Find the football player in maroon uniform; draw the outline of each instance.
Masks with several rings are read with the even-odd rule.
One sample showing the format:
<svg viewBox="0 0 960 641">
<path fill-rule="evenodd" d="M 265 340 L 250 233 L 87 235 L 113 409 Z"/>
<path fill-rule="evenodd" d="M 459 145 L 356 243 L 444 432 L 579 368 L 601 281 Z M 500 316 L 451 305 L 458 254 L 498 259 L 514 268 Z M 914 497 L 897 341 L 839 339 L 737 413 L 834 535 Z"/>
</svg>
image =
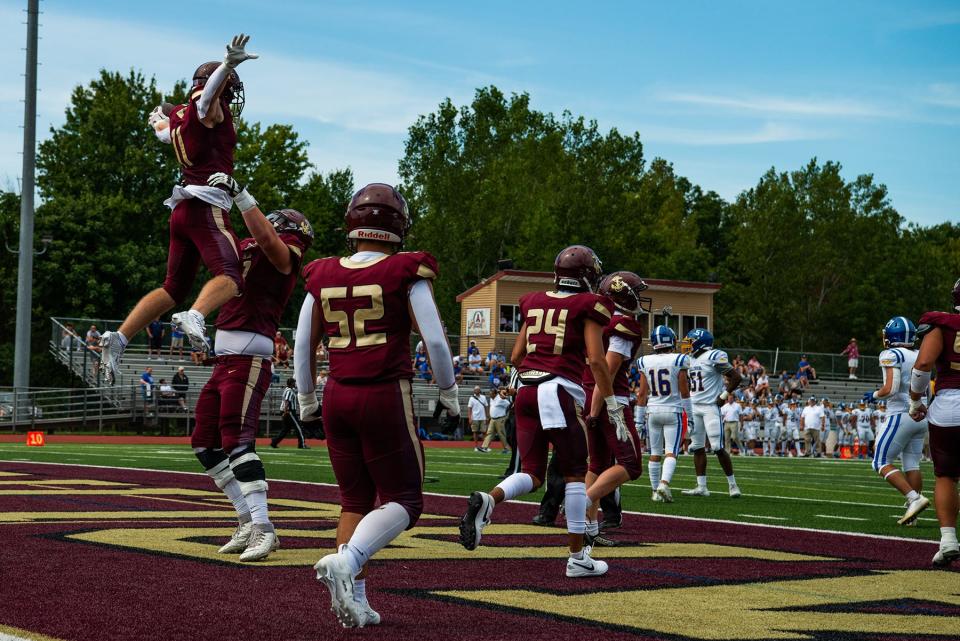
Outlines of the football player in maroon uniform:
<svg viewBox="0 0 960 641">
<path fill-rule="evenodd" d="M 570 554 L 566 571 L 568 577 L 600 576 L 607 571 L 607 563 L 590 559 L 589 550 L 583 547 L 586 526 L 587 500 L 585 481 L 587 470 L 588 446 L 581 414 L 588 399 L 582 386 L 585 359 L 593 373 L 600 394 L 595 396 L 590 415 L 598 415 L 605 400 L 609 417 L 619 434 L 628 432 L 621 404 L 616 401 L 603 349 L 603 330 L 612 317 L 611 301 L 595 293 L 602 276 L 600 261 L 591 249 L 576 244 L 561 251 L 555 261 L 555 291 L 530 293 L 520 298 L 520 310 L 523 321 L 510 360 L 518 370 L 520 383 L 515 406 L 517 441 L 522 470 L 509 476 L 489 492 L 473 492 L 468 501 L 468 508 L 460 522 L 460 543 L 470 551 L 479 545 L 484 527 L 488 525 L 495 505 L 531 492 L 542 484 L 546 474 L 548 449 L 552 443 L 560 472 L 565 480 L 565 506 Z"/>
<path fill-rule="evenodd" d="M 960 557 L 956 528 L 959 507 L 957 489 L 960 478 L 960 280 L 956 280 L 952 292 L 954 312 L 927 312 L 919 318 L 918 333 L 924 337 L 911 374 L 909 415 L 916 420 L 928 419 L 930 447 L 934 465 L 935 482 L 934 499 L 941 532 L 940 548 L 932 560 L 935 567 L 947 566 Z M 931 377 L 931 370 L 936 367 L 935 395 L 929 409 L 923 406 L 921 398 L 928 390 Z"/>
<path fill-rule="evenodd" d="M 403 531 L 415 526 L 423 507 L 424 454 L 416 432 L 411 391 L 410 333 L 415 328 L 421 334 L 440 394 L 439 400 L 450 416 L 459 416 L 460 409 L 450 350 L 433 297 L 432 282 L 438 271 L 436 259 L 426 251 L 399 252 L 411 223 L 405 199 L 392 186 L 375 182 L 360 189 L 351 200 L 345 218 L 350 257 L 330 257 L 311 262 L 304 270 L 307 294 L 299 316 L 295 346 L 295 372 L 302 418 L 309 419 L 319 408 L 315 390 L 316 348 L 324 334 L 329 338 L 329 377 L 324 390 L 322 417 L 326 431 L 328 451 L 341 494 L 341 510 L 336 539 L 339 551 L 322 557 L 315 566 L 317 577 L 330 591 L 332 608 L 345 628 L 379 624 L 381 616 L 371 609 L 366 597 L 366 561 Z"/>
<path fill-rule="evenodd" d="M 239 116 L 244 101 L 243 86 L 234 68 L 242 62 L 258 56 L 244 51 L 249 37 L 239 34 L 227 46 L 223 63 L 206 62 L 194 72 L 192 89 L 187 103 L 173 107 L 158 106 L 149 118 L 160 140 L 171 144 L 181 169 L 181 180 L 164 204 L 171 208 L 169 249 L 166 276 L 162 286 L 150 292 L 139 301 L 116 332 L 104 332 L 100 342 L 107 383 L 114 384 L 119 374 L 119 362 L 129 340 L 153 319 L 162 315 L 184 300 L 191 289 L 201 260 L 214 277 L 204 285 L 191 310 L 173 315 L 173 322 L 181 327 L 195 349 L 207 349 L 204 316 L 241 293 L 243 285 L 238 238 L 231 225 L 229 214 L 232 203 L 230 196 L 221 188 L 208 186 L 207 181 L 214 172 L 233 173 L 236 133 L 234 118 Z"/>
<path fill-rule="evenodd" d="M 217 331 L 215 366 L 211 377 L 201 391 L 195 407 L 196 423 L 190 443 L 206 472 L 231 500 L 238 514 L 239 524 L 229 542 L 219 549 L 220 553 L 240 553 L 240 561 L 255 561 L 265 559 L 280 544 L 268 514 L 265 469 L 254 447 L 262 400 L 270 385 L 274 335 L 297 280 L 303 254 L 313 241 L 313 229 L 302 213 L 291 209 L 276 210 L 264 216 L 253 198 L 225 173 L 215 173 L 209 179 L 209 184 L 233 196 L 241 209 L 244 220 L 253 237 L 240 241 L 239 246 L 246 286 L 242 295 L 233 298 L 222 306 L 216 321 Z"/>
<path fill-rule="evenodd" d="M 639 295 L 648 288 L 646 283 L 632 272 L 619 271 L 604 277 L 598 292 L 614 303 L 614 312 L 603 332 L 606 365 L 612 378 L 614 396 L 624 410 L 626 430 L 621 432 L 610 420 L 596 384 L 591 367 L 585 367 L 583 374 L 584 389 L 594 411 L 599 408 L 599 413 L 588 416 L 586 420 L 590 459 L 586 480 L 588 502 L 586 532 L 588 544 L 599 534 L 598 512 L 601 498 L 628 481 L 637 479 L 642 473 L 642 450 L 634 423 L 632 410 L 628 412 L 630 395 L 628 373 L 631 363 L 638 357 L 644 331 L 637 320 L 638 314 L 650 311 L 652 299 Z"/>
</svg>

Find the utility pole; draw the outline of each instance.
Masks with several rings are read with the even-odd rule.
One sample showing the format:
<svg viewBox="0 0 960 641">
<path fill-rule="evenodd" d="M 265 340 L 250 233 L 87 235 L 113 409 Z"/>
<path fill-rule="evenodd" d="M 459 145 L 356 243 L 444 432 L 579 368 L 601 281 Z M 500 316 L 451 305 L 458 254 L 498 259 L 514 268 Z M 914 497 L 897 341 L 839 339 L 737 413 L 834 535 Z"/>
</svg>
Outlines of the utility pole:
<svg viewBox="0 0 960 641">
<path fill-rule="evenodd" d="M 25 75 L 24 126 L 20 231 L 14 374 L 14 388 L 25 389 L 29 387 L 30 375 L 33 257 L 35 169 L 36 129 L 37 61 L 39 0 L 28 0 L 26 63 Z"/>
</svg>

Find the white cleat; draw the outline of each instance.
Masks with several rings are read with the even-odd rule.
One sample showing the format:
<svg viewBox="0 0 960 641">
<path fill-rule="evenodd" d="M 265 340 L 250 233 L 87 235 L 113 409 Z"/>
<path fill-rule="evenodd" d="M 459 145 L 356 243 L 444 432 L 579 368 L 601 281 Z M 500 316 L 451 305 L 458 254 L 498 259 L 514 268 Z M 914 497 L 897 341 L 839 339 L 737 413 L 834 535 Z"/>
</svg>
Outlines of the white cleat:
<svg viewBox="0 0 960 641">
<path fill-rule="evenodd" d="M 483 528 L 490 523 L 490 519 L 494 505 L 493 497 L 483 492 L 473 492 L 468 499 L 468 508 L 461 520 L 459 528 L 460 532 L 459 542 L 468 550 L 473 550 L 480 545 Z"/>
<path fill-rule="evenodd" d="M 360 618 L 360 620 L 357 627 L 364 627 L 370 625 L 379 625 L 381 621 L 380 615 L 370 606 L 368 602 L 365 599 L 358 603 Z"/>
<path fill-rule="evenodd" d="M 315 564 L 316 576 L 327 588 L 331 597 L 331 608 L 342 625 L 347 628 L 360 626 L 365 620 L 361 613 L 361 604 L 354 602 L 354 576 L 345 557 L 338 553 L 332 553 L 323 557 Z"/>
<path fill-rule="evenodd" d="M 742 495 L 740 488 L 736 485 L 729 486 L 729 496 L 732 498 L 740 498 Z"/>
<path fill-rule="evenodd" d="M 581 560 L 570 555 L 567 563 L 566 576 L 570 578 L 588 577 L 595 576 L 603 576 L 608 570 L 608 564 L 601 560 L 595 560 L 590 557 L 587 549 L 584 549 Z"/>
<path fill-rule="evenodd" d="M 109 385 L 113 385 L 119 380 L 120 372 L 120 361 L 123 355 L 125 348 L 122 343 L 120 335 L 116 332 L 107 331 L 102 334 L 99 343 L 101 350 L 101 359 L 104 370 L 104 374 L 105 382 Z"/>
<path fill-rule="evenodd" d="M 668 503 L 672 503 L 673 501 L 672 493 L 669 485 L 661 481 L 656 489 L 656 493 L 662 498 L 663 502 Z"/>
<path fill-rule="evenodd" d="M 193 348 L 198 351 L 207 352 L 210 348 L 210 344 L 205 332 L 205 325 L 204 320 L 199 313 L 191 311 L 186 311 L 173 314 L 172 319 L 172 323 L 178 326 L 181 331 L 185 334 Z"/>
<path fill-rule="evenodd" d="M 898 525 L 905 525 L 915 521 L 919 513 L 928 508 L 930 504 L 930 500 L 921 495 L 916 499 L 908 503 L 905 514 L 898 521 Z"/>
<path fill-rule="evenodd" d="M 271 525 L 254 524 L 251 529 L 249 540 L 244 552 L 240 555 L 239 560 L 243 562 L 259 561 L 265 559 L 273 551 L 279 548 L 279 539 Z"/>
<path fill-rule="evenodd" d="M 933 558 L 931 563 L 936 567 L 947 567 L 955 560 L 960 558 L 960 548 L 956 542 L 944 545 L 941 541 L 940 548 Z"/>
<path fill-rule="evenodd" d="M 698 486 L 698 487 L 691 489 L 682 490 L 682 494 L 688 496 L 697 496 L 710 497 L 710 491 L 705 487 Z"/>
<path fill-rule="evenodd" d="M 247 521 L 239 524 L 231 537 L 230 541 L 219 549 L 217 553 L 224 554 L 229 554 L 243 552 L 247 547 L 253 525 L 251 521 Z"/>
<path fill-rule="evenodd" d="M 655 502 L 663 502 L 663 499 L 661 495 L 655 490 L 654 489 L 651 496 L 651 500 Z"/>
</svg>

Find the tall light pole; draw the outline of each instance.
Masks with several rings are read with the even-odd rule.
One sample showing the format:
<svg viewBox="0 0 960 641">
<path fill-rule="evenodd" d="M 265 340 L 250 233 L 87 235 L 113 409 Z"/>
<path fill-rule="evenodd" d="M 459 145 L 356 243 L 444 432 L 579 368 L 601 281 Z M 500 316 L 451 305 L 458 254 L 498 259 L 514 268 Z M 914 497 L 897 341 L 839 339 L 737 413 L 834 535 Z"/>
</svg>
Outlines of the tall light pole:
<svg viewBox="0 0 960 641">
<path fill-rule="evenodd" d="M 14 388 L 26 389 L 29 385 L 31 337 L 34 213 L 36 126 L 37 58 L 39 0 L 28 0 L 27 39 L 26 52 L 24 126 L 20 231 L 14 374 Z"/>
</svg>

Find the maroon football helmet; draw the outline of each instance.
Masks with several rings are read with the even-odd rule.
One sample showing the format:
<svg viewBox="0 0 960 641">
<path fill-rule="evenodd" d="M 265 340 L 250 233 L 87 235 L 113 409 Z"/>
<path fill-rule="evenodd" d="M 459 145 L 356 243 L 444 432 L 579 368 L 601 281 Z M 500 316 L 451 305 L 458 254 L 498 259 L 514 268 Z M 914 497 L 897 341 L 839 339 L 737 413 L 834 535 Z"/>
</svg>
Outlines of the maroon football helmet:
<svg viewBox="0 0 960 641">
<path fill-rule="evenodd" d="M 598 293 L 611 299 L 618 309 L 631 315 L 636 316 L 643 312 L 651 312 L 652 298 L 640 296 L 640 293 L 648 289 L 647 285 L 637 274 L 627 271 L 616 271 L 604 277 L 600 284 Z"/>
<path fill-rule="evenodd" d="M 232 115 L 236 117 L 240 115 L 245 104 L 245 97 L 243 84 L 240 80 L 235 69 L 230 72 L 227 78 L 225 87 L 222 94 L 229 104 Z M 195 89 L 204 87 L 207 81 L 214 72 L 222 63 L 214 61 L 201 64 L 196 70 L 193 75 L 193 88 Z"/>
<path fill-rule="evenodd" d="M 304 244 L 307 249 L 311 246 L 314 238 L 314 232 L 312 226 L 302 213 L 294 209 L 281 209 L 272 211 L 266 215 L 267 220 L 272 224 L 277 233 L 289 233 L 298 236 Z"/>
<path fill-rule="evenodd" d="M 602 277 L 602 265 L 594 251 L 588 247 L 580 245 L 574 245 L 564 249 L 557 255 L 554 266 L 555 284 L 558 289 L 595 292 Z"/>
<path fill-rule="evenodd" d="M 952 296 L 954 307 L 956 311 L 960 312 L 960 278 L 954 284 L 952 292 Z"/>
<path fill-rule="evenodd" d="M 357 191 L 351 199 L 345 217 L 348 241 L 353 246 L 359 240 L 373 240 L 383 242 L 402 244 L 412 222 L 409 213 L 407 204 L 403 196 L 393 186 L 382 183 L 371 183 Z"/>
</svg>

